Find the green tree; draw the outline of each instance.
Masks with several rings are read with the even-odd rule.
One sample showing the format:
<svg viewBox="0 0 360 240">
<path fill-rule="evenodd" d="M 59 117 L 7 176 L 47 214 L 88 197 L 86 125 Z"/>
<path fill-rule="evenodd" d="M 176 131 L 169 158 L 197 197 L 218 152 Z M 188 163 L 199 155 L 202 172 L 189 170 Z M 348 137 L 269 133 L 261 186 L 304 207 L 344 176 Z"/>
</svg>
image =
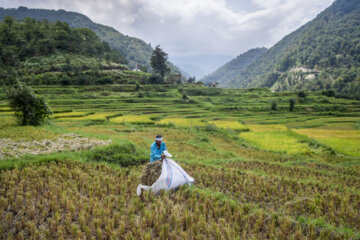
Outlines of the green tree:
<svg viewBox="0 0 360 240">
<path fill-rule="evenodd" d="M 21 125 L 31 125 L 36 126 L 42 124 L 45 119 L 49 117 L 52 113 L 49 107 L 43 98 L 39 97 L 33 92 L 31 88 L 25 85 L 18 80 L 13 86 L 8 88 L 6 92 L 6 96 L 9 103 L 9 106 L 13 109 L 18 120 Z"/>
<path fill-rule="evenodd" d="M 289 111 L 292 112 L 293 112 L 295 106 L 296 100 L 292 98 L 293 99 L 289 99 Z"/>
<path fill-rule="evenodd" d="M 299 91 L 298 93 L 297 91 L 297 96 L 300 98 L 305 98 L 307 95 L 305 91 Z"/>
<path fill-rule="evenodd" d="M 193 84 L 197 81 L 196 80 L 195 76 L 193 77 L 189 77 L 187 81 L 188 83 Z"/>
<path fill-rule="evenodd" d="M 151 67 L 152 67 L 154 72 L 159 73 L 162 77 L 166 76 L 164 75 L 170 71 L 166 63 L 168 54 L 163 51 L 160 47 L 158 44 L 152 54 L 151 61 Z"/>
<path fill-rule="evenodd" d="M 276 111 L 277 109 L 277 102 L 275 101 L 273 101 L 271 105 L 271 110 Z"/>
</svg>

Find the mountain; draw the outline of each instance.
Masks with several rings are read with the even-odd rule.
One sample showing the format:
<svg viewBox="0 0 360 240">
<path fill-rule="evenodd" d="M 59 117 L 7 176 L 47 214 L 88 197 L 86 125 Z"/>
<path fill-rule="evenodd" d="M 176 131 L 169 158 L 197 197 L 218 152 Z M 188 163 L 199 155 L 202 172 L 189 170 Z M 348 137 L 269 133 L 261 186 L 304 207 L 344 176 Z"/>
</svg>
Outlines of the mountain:
<svg viewBox="0 0 360 240">
<path fill-rule="evenodd" d="M 272 47 L 240 73 L 227 82 L 227 86 L 247 88 L 250 87 L 269 87 L 274 91 L 305 89 L 310 90 L 334 89 L 340 95 L 347 97 L 353 97 L 360 96 L 360 0 L 336 0 L 332 5 L 321 13 L 314 19 L 285 37 Z"/>
<path fill-rule="evenodd" d="M 224 86 L 228 86 L 230 85 L 229 81 L 235 76 L 241 73 L 243 70 L 257 59 L 263 55 L 267 50 L 266 48 L 255 48 L 257 49 L 252 49 L 240 55 L 234 59 L 224 65 L 218 69 L 214 72 L 208 75 L 201 79 L 201 81 L 206 82 L 219 82 L 220 87 Z"/>
<path fill-rule="evenodd" d="M 100 40 L 98 36 L 90 29 L 82 28 L 71 28 L 67 23 L 58 21 L 54 23 L 27 18 L 19 22 L 8 16 L 0 24 L 0 85 L 13 83 L 14 79 L 18 79 L 29 84 L 61 84 L 66 85 L 70 84 L 83 85 L 98 84 L 121 83 L 135 83 L 135 81 L 146 81 L 149 74 L 139 71 L 132 71 L 122 64 L 127 63 L 123 55 L 117 50 L 110 48 L 109 44 Z"/>
<path fill-rule="evenodd" d="M 206 75 L 214 71 L 225 63 L 231 60 L 233 56 L 224 55 L 198 54 L 191 54 L 193 55 L 179 56 L 170 56 L 170 60 L 187 72 L 189 74 L 196 77 L 196 79 L 200 79 Z"/>
<path fill-rule="evenodd" d="M 20 7 L 16 9 L 12 8 L 6 9 L 0 7 L 0 21 L 6 16 L 11 16 L 16 19 L 33 18 L 41 21 L 46 19 L 50 22 L 54 22 L 59 21 L 68 23 L 72 28 L 87 28 L 92 30 L 99 36 L 101 40 L 106 42 L 113 48 L 117 50 L 124 55 L 128 62 L 128 65 L 130 69 L 136 68 L 137 63 L 138 67 L 145 66 L 150 70 L 150 60 L 153 50 L 151 46 L 140 39 L 128 36 L 121 33 L 111 27 L 95 23 L 86 16 L 78 13 L 62 10 L 31 9 L 24 7 Z M 170 67 L 173 71 L 178 72 L 180 71 L 170 62 Z"/>
<path fill-rule="evenodd" d="M 189 74 L 189 77 L 196 76 L 194 77 L 199 78 L 205 75 L 206 74 L 204 70 L 197 66 L 196 66 L 189 64 L 178 64 L 178 65 L 182 70 L 183 68 L 185 72 Z M 191 72 L 191 76 L 190 74 Z"/>
</svg>

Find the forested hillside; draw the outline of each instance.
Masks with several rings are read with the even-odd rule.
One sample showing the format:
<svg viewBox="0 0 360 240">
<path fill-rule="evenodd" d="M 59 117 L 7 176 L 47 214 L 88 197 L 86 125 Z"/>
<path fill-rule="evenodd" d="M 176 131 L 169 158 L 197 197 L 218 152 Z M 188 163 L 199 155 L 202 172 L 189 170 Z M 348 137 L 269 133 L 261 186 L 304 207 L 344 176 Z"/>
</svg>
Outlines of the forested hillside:
<svg viewBox="0 0 360 240">
<path fill-rule="evenodd" d="M 95 23 L 86 16 L 75 12 L 71 12 L 63 10 L 30 9 L 24 7 L 20 7 L 17 9 L 8 9 L 0 8 L 0 19 L 2 19 L 6 16 L 11 16 L 18 20 L 28 17 L 36 19 L 41 21 L 46 19 L 50 22 L 54 22 L 59 21 L 68 23 L 70 27 L 79 28 L 88 28 L 95 32 L 100 38 L 102 40 L 108 43 L 113 48 L 121 52 L 125 57 L 127 59 L 129 68 L 134 69 L 138 63 L 138 67 L 147 68 L 150 72 L 150 60 L 153 50 L 151 46 L 140 39 L 128 36 L 121 33 L 111 27 Z M 169 62 L 170 67 L 173 72 L 179 72 L 179 69 Z"/>
<path fill-rule="evenodd" d="M 124 80 L 124 76 L 115 76 L 119 74 L 141 75 L 128 70 L 123 64 L 127 62 L 123 55 L 116 50 L 112 49 L 106 42 L 101 41 L 93 31 L 85 28 L 72 28 L 66 23 L 62 22 L 50 23 L 45 20 L 41 22 L 31 18 L 27 18 L 20 22 L 16 22 L 12 17 L 5 17 L 4 22 L 0 24 L 0 84 L 13 82 L 16 77 L 31 84 L 98 84 L 112 83 L 116 80 Z"/>
<path fill-rule="evenodd" d="M 214 72 L 208 75 L 201 79 L 201 81 L 206 82 L 219 82 L 220 86 L 227 86 L 231 85 L 230 80 L 235 76 L 241 73 L 246 67 L 252 63 L 263 54 L 265 53 L 267 49 L 265 48 L 255 48 L 257 49 L 252 49 L 240 55 L 223 66 Z"/>
<path fill-rule="evenodd" d="M 344 97 L 356 97 L 360 95 L 360 1 L 356 0 L 337 0 L 327 9 L 321 13 L 314 19 L 286 37 L 276 44 L 243 71 L 231 79 L 228 86 L 239 87 L 269 87 L 276 91 L 304 89 L 311 90 L 335 89 L 338 94 Z"/>
</svg>

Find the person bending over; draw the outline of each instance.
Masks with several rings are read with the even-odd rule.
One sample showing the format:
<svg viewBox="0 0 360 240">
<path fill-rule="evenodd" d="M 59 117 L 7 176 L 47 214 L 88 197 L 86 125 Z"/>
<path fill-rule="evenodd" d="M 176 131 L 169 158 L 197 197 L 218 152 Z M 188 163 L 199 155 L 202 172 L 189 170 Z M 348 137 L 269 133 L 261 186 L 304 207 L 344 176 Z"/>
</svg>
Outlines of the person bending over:
<svg viewBox="0 0 360 240">
<path fill-rule="evenodd" d="M 167 150 L 165 143 L 164 144 L 162 135 L 158 135 L 155 137 L 155 141 L 156 142 L 152 143 L 151 148 L 150 161 L 151 163 L 157 161 L 157 160 L 161 160 L 165 158 L 164 151 L 168 151 Z"/>
</svg>

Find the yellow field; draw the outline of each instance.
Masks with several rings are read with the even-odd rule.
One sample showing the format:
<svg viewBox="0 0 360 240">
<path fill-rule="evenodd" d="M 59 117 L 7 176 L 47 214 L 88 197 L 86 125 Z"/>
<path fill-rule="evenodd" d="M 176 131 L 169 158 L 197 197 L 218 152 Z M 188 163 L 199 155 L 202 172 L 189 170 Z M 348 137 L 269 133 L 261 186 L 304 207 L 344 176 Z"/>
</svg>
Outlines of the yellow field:
<svg viewBox="0 0 360 240">
<path fill-rule="evenodd" d="M 222 128 L 229 128 L 235 130 L 248 130 L 248 127 L 243 124 L 239 123 L 241 122 L 235 121 L 218 120 L 214 121 L 211 121 L 208 123 L 213 124 L 217 127 Z"/>
<path fill-rule="evenodd" d="M 284 153 L 293 154 L 307 154 L 310 150 L 306 143 L 300 143 L 298 138 L 293 133 L 286 131 L 281 132 L 252 132 L 240 133 L 240 137 L 244 139 L 253 146 L 261 149 Z"/>
<path fill-rule="evenodd" d="M 276 131 L 286 131 L 287 129 L 285 125 L 275 124 L 267 124 L 265 125 L 259 124 L 255 125 L 246 125 L 251 131 L 258 132 Z"/>
<path fill-rule="evenodd" d="M 2 107 L 0 108 L 0 112 L 3 111 L 3 112 L 7 111 L 11 111 L 12 109 L 8 107 Z"/>
<path fill-rule="evenodd" d="M 114 115 L 114 113 L 112 112 L 101 112 L 93 114 L 87 116 L 81 117 L 73 117 L 70 119 L 83 120 L 106 120 L 106 117 L 108 117 L 112 115 Z"/>
<path fill-rule="evenodd" d="M 311 128 L 309 129 L 295 129 L 291 130 L 301 134 L 307 135 L 308 137 L 317 138 L 353 138 L 357 139 L 356 138 L 360 139 L 360 131 L 358 130 L 336 130 L 318 129 Z"/>
<path fill-rule="evenodd" d="M 319 142 L 328 146 L 332 148 L 337 152 L 351 156 L 360 156 L 360 130 L 339 130 L 317 129 L 294 129 L 295 132 L 306 135 L 317 140 Z"/>
<path fill-rule="evenodd" d="M 354 139 L 348 138 L 350 139 L 338 138 L 318 138 L 317 141 L 328 146 L 332 148 L 336 151 L 343 154 L 351 156 L 360 157 L 360 139 Z"/>
<path fill-rule="evenodd" d="M 201 120 L 202 119 L 192 118 L 166 118 L 168 119 L 163 119 L 155 123 L 158 124 L 167 124 L 171 123 L 178 126 L 187 127 L 201 126 L 205 126 L 207 124 L 206 122 Z"/>
<path fill-rule="evenodd" d="M 65 113 L 57 113 L 53 115 L 56 118 L 72 118 L 82 116 L 84 116 L 90 113 L 86 112 L 67 112 Z"/>
<path fill-rule="evenodd" d="M 113 118 L 110 119 L 111 122 L 121 123 L 125 122 L 134 123 L 153 123 L 154 121 L 149 119 L 155 115 L 127 115 L 125 116 L 121 116 Z"/>
<path fill-rule="evenodd" d="M 14 112 L 0 112 L 0 115 L 4 115 L 8 116 L 13 115 L 16 113 Z"/>
</svg>

